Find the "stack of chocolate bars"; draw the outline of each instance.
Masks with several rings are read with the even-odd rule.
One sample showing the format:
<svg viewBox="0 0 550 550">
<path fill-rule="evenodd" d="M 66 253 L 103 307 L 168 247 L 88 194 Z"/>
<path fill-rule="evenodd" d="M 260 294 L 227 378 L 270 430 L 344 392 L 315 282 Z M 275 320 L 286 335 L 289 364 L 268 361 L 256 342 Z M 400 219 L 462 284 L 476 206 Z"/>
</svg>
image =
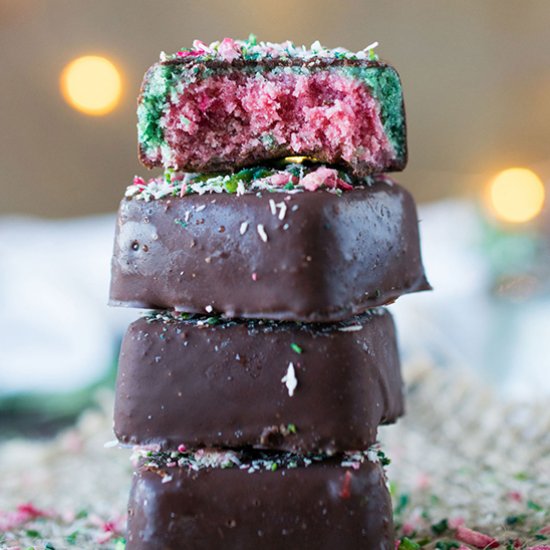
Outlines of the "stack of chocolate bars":
<svg viewBox="0 0 550 550">
<path fill-rule="evenodd" d="M 392 317 L 383 307 L 405 293 L 429 289 L 421 262 L 416 207 L 410 194 L 383 174 L 406 165 L 405 117 L 399 76 L 392 67 L 379 61 L 372 47 L 356 53 L 314 45 L 308 49 L 290 44 L 257 43 L 253 36 L 247 41 L 195 42 L 193 47 L 162 58 L 146 72 L 138 104 L 139 157 L 147 167 L 163 166 L 164 175 L 146 181 L 136 176 L 120 206 L 112 267 L 111 303 L 153 310 L 130 326 L 122 344 L 116 393 L 115 431 L 120 443 L 136 446 L 137 460 L 129 506 L 127 549 L 394 549 L 392 510 L 383 467 L 386 459 L 376 444 L 378 425 L 394 422 L 403 412 L 402 380 Z"/>
</svg>

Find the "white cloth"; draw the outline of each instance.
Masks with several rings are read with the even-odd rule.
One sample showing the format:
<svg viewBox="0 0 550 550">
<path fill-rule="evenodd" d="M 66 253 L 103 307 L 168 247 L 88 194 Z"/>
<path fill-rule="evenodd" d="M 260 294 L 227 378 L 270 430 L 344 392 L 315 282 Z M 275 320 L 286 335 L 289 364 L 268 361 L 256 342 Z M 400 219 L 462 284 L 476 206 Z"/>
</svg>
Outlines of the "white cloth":
<svg viewBox="0 0 550 550">
<path fill-rule="evenodd" d="M 107 307 L 110 258 L 115 220 L 113 215 L 85 219 L 50 221 L 18 217 L 0 219 L 0 396 L 25 391 L 67 391 L 82 387 L 99 379 L 114 361 L 118 342 L 124 326 L 137 313 L 130 310 L 116 311 Z"/>
</svg>

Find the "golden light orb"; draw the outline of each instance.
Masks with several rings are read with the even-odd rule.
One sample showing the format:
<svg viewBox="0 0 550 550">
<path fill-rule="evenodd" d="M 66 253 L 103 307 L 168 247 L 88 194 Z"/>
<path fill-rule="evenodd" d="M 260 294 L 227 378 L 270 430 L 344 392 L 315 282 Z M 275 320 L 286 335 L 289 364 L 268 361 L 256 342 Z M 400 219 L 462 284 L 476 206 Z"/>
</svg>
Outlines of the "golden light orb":
<svg viewBox="0 0 550 550">
<path fill-rule="evenodd" d="M 506 222 L 515 223 L 525 223 L 535 218 L 541 212 L 545 198 L 545 188 L 539 176 L 530 169 L 515 167 L 501 171 L 490 183 L 488 196 L 490 208 L 496 217 Z"/>
<path fill-rule="evenodd" d="M 100 116 L 110 113 L 117 105 L 120 99 L 122 90 L 122 81 L 120 72 L 114 64 L 105 57 L 89 55 L 76 58 L 63 69 L 60 81 L 62 94 L 67 102 L 74 108 L 83 113 L 94 116 Z"/>
</svg>

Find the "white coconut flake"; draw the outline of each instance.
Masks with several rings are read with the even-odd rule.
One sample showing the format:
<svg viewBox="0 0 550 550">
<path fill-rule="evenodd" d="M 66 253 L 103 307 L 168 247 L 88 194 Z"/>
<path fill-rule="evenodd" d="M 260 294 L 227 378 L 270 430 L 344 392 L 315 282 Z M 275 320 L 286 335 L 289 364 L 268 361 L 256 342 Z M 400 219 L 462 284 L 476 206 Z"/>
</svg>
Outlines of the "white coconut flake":
<svg viewBox="0 0 550 550">
<path fill-rule="evenodd" d="M 369 51 L 374 49 L 379 46 L 379 42 L 377 41 L 376 41 L 372 43 L 365 48 L 364 47 L 364 51 Z"/>
<path fill-rule="evenodd" d="M 338 330 L 342 332 L 352 332 L 361 330 L 363 328 L 362 325 L 349 325 L 351 326 L 347 326 L 339 328 Z"/>
<path fill-rule="evenodd" d="M 285 202 L 283 200 L 276 205 L 279 209 L 279 212 L 278 219 L 282 221 L 285 217 L 286 216 L 287 206 Z"/>
<path fill-rule="evenodd" d="M 239 229 L 240 235 L 244 235 L 246 232 L 248 228 L 249 223 L 245 221 L 246 222 L 242 222 Z"/>
<path fill-rule="evenodd" d="M 206 207 L 206 205 L 202 204 L 204 205 L 201 205 L 195 208 L 196 212 L 200 212 L 203 211 Z"/>
<path fill-rule="evenodd" d="M 291 397 L 293 396 L 298 384 L 298 381 L 296 377 L 294 365 L 291 361 L 288 366 L 287 371 L 285 375 L 281 380 L 286 386 L 288 390 L 289 396 Z"/>
<path fill-rule="evenodd" d="M 173 478 L 174 477 L 170 475 L 166 475 L 162 477 L 162 479 L 161 483 L 163 483 L 163 484 L 171 482 Z"/>
<path fill-rule="evenodd" d="M 213 307 L 211 305 L 207 305 L 205 308 L 205 311 L 209 313 L 211 313 L 213 311 Z"/>
<path fill-rule="evenodd" d="M 258 224 L 257 227 L 257 231 L 260 237 L 263 242 L 267 242 L 268 241 L 268 237 L 263 224 Z"/>
<path fill-rule="evenodd" d="M 277 215 L 277 211 L 275 202 L 273 199 L 269 199 L 269 204 L 271 212 L 272 215 L 275 216 Z"/>
<path fill-rule="evenodd" d="M 104 444 L 104 448 L 113 448 L 118 446 L 119 444 L 118 440 L 113 440 L 109 441 Z"/>
<path fill-rule="evenodd" d="M 369 461 L 373 463 L 377 463 L 381 461 L 380 460 L 377 452 L 375 451 L 377 450 L 368 449 L 366 453 L 366 456 Z"/>
</svg>

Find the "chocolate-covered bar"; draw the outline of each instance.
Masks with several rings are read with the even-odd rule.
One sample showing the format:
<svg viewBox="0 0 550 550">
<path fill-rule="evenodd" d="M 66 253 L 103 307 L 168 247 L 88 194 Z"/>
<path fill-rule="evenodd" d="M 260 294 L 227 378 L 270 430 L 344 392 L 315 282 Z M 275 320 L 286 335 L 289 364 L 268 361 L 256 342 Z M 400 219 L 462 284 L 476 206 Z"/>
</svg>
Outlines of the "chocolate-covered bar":
<svg viewBox="0 0 550 550">
<path fill-rule="evenodd" d="M 307 452 L 337 452 L 368 447 L 376 441 L 377 428 L 380 424 L 394 422 L 403 412 L 402 382 L 393 321 L 387 310 L 379 309 L 337 324 L 317 325 L 259 321 L 223 321 L 213 318 L 178 320 L 178 316 L 160 314 L 141 319 L 131 324 L 122 344 L 116 392 L 114 430 L 122 443 L 155 446 L 164 450 L 175 450 L 183 443 L 187 448 L 208 447 L 240 448 L 249 446 Z"/>
<path fill-rule="evenodd" d="M 169 466 L 157 464 L 154 459 L 139 468 L 134 475 L 129 504 L 127 550 L 147 550 L 151 549 L 178 550 L 185 548 L 196 550 L 236 550 L 260 548 L 264 550 L 297 549 L 333 550 L 339 548 L 350 550 L 389 550 L 395 548 L 391 504 L 382 466 L 376 462 L 345 459 L 342 467 L 342 459 L 329 459 L 289 468 L 277 460 L 256 461 L 255 465 L 237 464 L 228 459 L 228 467 L 204 468 L 178 465 L 175 457 Z"/>
<path fill-rule="evenodd" d="M 183 170 L 203 172 L 234 169 L 288 156 L 309 156 L 324 162 L 348 166 L 358 175 L 400 170 L 406 166 L 407 156 L 405 117 L 400 79 L 394 68 L 379 60 L 372 48 L 354 53 L 341 48 L 327 49 L 318 44 L 309 49 L 296 47 L 291 43 L 276 44 L 226 39 L 208 46 L 196 40 L 194 47 L 163 57 L 146 72 L 138 102 L 138 138 L 140 159 L 147 167 L 162 166 Z"/>
<path fill-rule="evenodd" d="M 180 183 L 180 193 L 156 183 L 134 185 L 120 205 L 112 264 L 110 304 L 159 309 L 174 309 L 196 313 L 213 312 L 235 317 L 321 322 L 339 321 L 375 306 L 390 303 L 402 294 L 429 289 L 421 262 L 416 208 L 410 193 L 384 176 L 373 178 L 362 186 L 342 185 L 329 168 L 319 174 L 316 170 L 310 192 L 300 183 L 282 187 L 272 185 L 252 194 L 238 182 L 235 193 L 223 188 L 201 194 Z"/>
</svg>

